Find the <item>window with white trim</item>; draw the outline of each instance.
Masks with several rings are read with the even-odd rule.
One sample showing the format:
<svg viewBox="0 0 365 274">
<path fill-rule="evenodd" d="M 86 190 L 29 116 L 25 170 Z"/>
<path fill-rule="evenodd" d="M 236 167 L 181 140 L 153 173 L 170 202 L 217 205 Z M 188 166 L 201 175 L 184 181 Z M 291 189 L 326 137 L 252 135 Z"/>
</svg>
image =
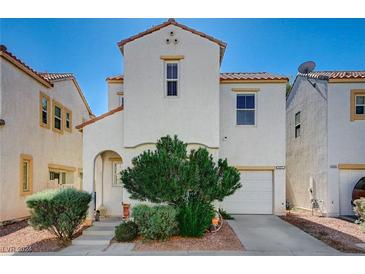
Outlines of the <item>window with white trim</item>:
<svg viewBox="0 0 365 274">
<path fill-rule="evenodd" d="M 355 98 L 355 114 L 358 115 L 364 115 L 365 113 L 365 95 L 356 95 Z"/>
<path fill-rule="evenodd" d="M 255 94 L 237 94 L 236 99 L 236 124 L 239 125 L 255 125 L 256 121 L 256 109 Z"/>
<path fill-rule="evenodd" d="M 300 137 L 301 133 L 301 120 L 300 116 L 301 112 L 297 112 L 295 115 L 295 138 L 296 138 Z"/>
<path fill-rule="evenodd" d="M 64 125 L 64 129 L 69 132 L 72 132 L 72 112 L 68 109 L 65 107 L 64 108 L 64 117 L 65 121 Z"/>
<path fill-rule="evenodd" d="M 50 97 L 47 95 L 41 92 L 40 93 L 39 108 L 40 122 L 40 126 L 44 127 L 49 129 L 50 127 Z"/>
<path fill-rule="evenodd" d="M 178 63 L 176 62 L 167 62 L 165 63 L 166 83 L 166 96 L 172 97 L 173 96 L 178 96 Z"/>
<path fill-rule="evenodd" d="M 122 185 L 121 178 L 121 174 L 120 174 L 122 170 L 122 162 L 120 161 L 112 161 L 112 186 L 120 186 Z"/>
<path fill-rule="evenodd" d="M 64 124 L 63 117 L 63 106 L 59 103 L 57 101 L 53 100 L 53 114 L 52 112 L 53 120 L 53 130 L 62 134 L 63 132 L 63 122 Z"/>
<path fill-rule="evenodd" d="M 33 159 L 31 155 L 21 154 L 20 157 L 20 193 L 22 196 L 31 194 L 32 192 L 33 163 Z"/>
<path fill-rule="evenodd" d="M 22 163 L 23 164 L 22 169 L 23 167 L 22 189 L 22 191 L 25 192 L 29 192 L 30 190 L 30 160 L 28 159 L 24 159 Z"/>
<path fill-rule="evenodd" d="M 64 185 L 67 184 L 66 172 L 56 171 L 50 171 L 49 173 L 50 177 L 50 181 L 56 181 L 54 182 L 60 185 Z"/>
</svg>

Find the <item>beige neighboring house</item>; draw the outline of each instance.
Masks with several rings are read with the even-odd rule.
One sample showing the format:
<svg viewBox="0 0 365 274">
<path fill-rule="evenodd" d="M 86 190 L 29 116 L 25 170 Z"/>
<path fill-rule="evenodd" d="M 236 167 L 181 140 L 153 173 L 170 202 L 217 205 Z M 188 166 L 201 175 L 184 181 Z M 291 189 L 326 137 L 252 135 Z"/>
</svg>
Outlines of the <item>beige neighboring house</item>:
<svg viewBox="0 0 365 274">
<path fill-rule="evenodd" d="M 40 73 L 35 71 L 7 50 L 5 46 L 0 46 L 0 81 L 1 85 L 0 96 L 0 223 L 29 216 L 25 201 L 26 197 L 31 194 L 49 188 L 55 188 L 71 186 L 82 188 L 83 171 L 82 166 L 82 133 L 73 127 L 92 117 L 92 113 L 74 76 L 69 73 Z"/>
<path fill-rule="evenodd" d="M 287 138 L 287 198 L 294 206 L 308 209 L 312 208 L 311 199 L 317 200 L 319 207 L 323 213 L 334 216 L 343 215 L 353 215 L 351 201 L 353 188 L 360 178 L 365 177 L 365 71 L 319 71 L 304 75 L 298 75 L 295 80 L 290 94 L 287 100 Z"/>
<path fill-rule="evenodd" d="M 121 215 L 121 202 L 134 204 L 138 202 L 131 199 L 119 180 L 119 171 L 131 166 L 132 159 L 147 149 L 154 149 L 157 139 L 168 134 L 177 136 L 188 144 L 188 148 L 206 147 L 215 159 L 227 158 L 230 165 L 236 166 L 240 170 L 243 187 L 233 195 L 225 199 L 221 206 L 230 213 L 247 214 L 284 214 L 285 210 L 285 91 L 288 77 L 262 72 L 255 73 L 243 72 L 221 73 L 220 68 L 226 48 L 226 43 L 171 19 L 163 23 L 122 41 L 118 45 L 124 58 L 124 74 L 108 78 L 108 112 L 76 127 L 83 131 L 84 143 L 84 189 L 96 194 L 93 209 L 105 209 L 107 215 Z"/>
</svg>

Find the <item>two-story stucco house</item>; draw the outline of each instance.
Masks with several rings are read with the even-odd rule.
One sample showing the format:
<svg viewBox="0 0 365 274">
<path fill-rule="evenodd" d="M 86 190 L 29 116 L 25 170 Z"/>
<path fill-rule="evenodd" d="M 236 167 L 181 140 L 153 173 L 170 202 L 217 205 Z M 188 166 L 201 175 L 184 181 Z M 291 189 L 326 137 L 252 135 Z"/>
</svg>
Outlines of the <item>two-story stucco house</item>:
<svg viewBox="0 0 365 274">
<path fill-rule="evenodd" d="M 215 159 L 227 158 L 230 165 L 236 166 L 240 171 L 244 187 L 225 200 L 221 206 L 230 213 L 253 214 L 283 214 L 285 210 L 285 88 L 289 78 L 268 73 L 219 73 L 227 44 L 208 35 L 169 19 L 168 21 L 122 41 L 118 45 L 124 57 L 124 75 L 107 78 L 109 112 L 78 125 L 77 128 L 83 131 L 84 143 L 84 189 L 96 194 L 95 208 L 104 208 L 108 215 L 121 215 L 121 202 L 134 204 L 118 179 L 119 171 L 131 165 L 131 160 L 145 150 L 154 149 L 157 139 L 168 134 L 177 136 L 185 142 L 189 144 L 189 148 L 204 147 L 208 149 Z"/>
<path fill-rule="evenodd" d="M 318 71 L 305 75 L 299 74 L 294 81 L 292 89 L 287 101 L 287 138 L 287 197 L 294 206 L 311 209 L 311 199 L 317 200 L 321 211 L 328 215 L 353 215 L 351 197 L 354 186 L 359 179 L 365 176 L 365 71 Z"/>
<path fill-rule="evenodd" d="M 0 93 L 0 223 L 29 216 L 25 201 L 29 194 L 49 188 L 69 186 L 80 187 L 82 183 L 82 134 L 73 127 L 93 117 L 91 111 L 79 86 L 74 76 L 68 73 L 40 73 L 35 71 L 6 49 L 6 46 L 0 46 L 0 82 L 1 86 Z"/>
</svg>

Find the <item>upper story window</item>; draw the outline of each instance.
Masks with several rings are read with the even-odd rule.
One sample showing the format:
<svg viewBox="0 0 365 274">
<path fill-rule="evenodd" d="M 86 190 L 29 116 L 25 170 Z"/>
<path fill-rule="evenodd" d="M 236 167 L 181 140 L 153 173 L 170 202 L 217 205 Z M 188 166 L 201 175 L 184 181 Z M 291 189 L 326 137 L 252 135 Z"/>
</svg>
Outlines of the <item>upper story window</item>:
<svg viewBox="0 0 365 274">
<path fill-rule="evenodd" d="M 301 116 L 300 118 L 301 112 L 297 112 L 295 115 L 295 138 L 296 138 L 300 137 L 301 131 Z"/>
<path fill-rule="evenodd" d="M 63 133 L 63 125 L 62 118 L 63 120 L 62 111 L 63 108 L 61 104 L 53 100 L 53 130 L 60 133 Z"/>
<path fill-rule="evenodd" d="M 236 124 L 239 125 L 255 125 L 256 108 L 255 99 L 255 94 L 237 94 L 236 98 L 237 102 L 236 107 Z"/>
<path fill-rule="evenodd" d="M 166 62 L 166 96 L 178 96 L 178 63 L 176 62 Z"/>
<path fill-rule="evenodd" d="M 118 92 L 116 93 L 118 100 L 118 106 L 120 106 L 124 107 L 124 92 Z"/>
<path fill-rule="evenodd" d="M 64 119 L 65 117 L 64 129 L 69 132 L 72 132 L 72 113 L 69 109 L 65 108 L 64 109 Z"/>
<path fill-rule="evenodd" d="M 365 120 L 365 90 L 355 89 L 357 90 L 351 90 L 351 99 L 350 97 L 351 103 L 351 121 L 358 120 Z"/>
<path fill-rule="evenodd" d="M 357 115 L 364 115 L 365 113 L 365 94 L 363 95 L 357 95 L 355 101 L 355 111 Z"/>
<path fill-rule="evenodd" d="M 40 93 L 39 110 L 40 122 L 40 126 L 47 128 L 50 128 L 50 97 L 45 94 L 41 92 Z"/>
</svg>

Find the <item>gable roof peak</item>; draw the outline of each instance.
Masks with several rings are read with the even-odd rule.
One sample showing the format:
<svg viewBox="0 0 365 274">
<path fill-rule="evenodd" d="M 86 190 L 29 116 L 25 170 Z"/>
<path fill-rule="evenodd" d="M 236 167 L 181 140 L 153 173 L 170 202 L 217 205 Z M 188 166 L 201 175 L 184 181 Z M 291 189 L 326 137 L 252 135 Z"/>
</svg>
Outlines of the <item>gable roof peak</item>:
<svg viewBox="0 0 365 274">
<path fill-rule="evenodd" d="M 187 31 L 218 44 L 220 48 L 220 61 L 222 61 L 225 50 L 227 45 L 226 43 L 207 34 L 194 29 L 182 24 L 177 22 L 174 18 L 169 18 L 168 20 L 158 25 L 152 27 L 144 31 L 125 39 L 117 43 L 117 44 L 123 55 L 124 51 L 124 45 L 135 40 L 159 30 L 166 27 L 170 25 L 173 25 Z"/>
</svg>

